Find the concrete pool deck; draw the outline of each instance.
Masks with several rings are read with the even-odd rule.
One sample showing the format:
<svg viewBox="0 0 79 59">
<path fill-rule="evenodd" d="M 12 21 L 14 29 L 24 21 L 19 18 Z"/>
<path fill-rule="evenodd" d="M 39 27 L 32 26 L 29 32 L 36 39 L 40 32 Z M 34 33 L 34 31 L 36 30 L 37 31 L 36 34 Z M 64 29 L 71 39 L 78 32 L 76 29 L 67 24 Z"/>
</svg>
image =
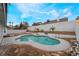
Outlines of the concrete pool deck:
<svg viewBox="0 0 79 59">
<path fill-rule="evenodd" d="M 70 48 L 71 47 L 69 42 L 65 41 L 66 40 L 55 38 L 60 41 L 60 44 L 56 45 L 46 45 L 40 44 L 31 40 L 30 40 L 27 42 L 22 42 L 18 40 L 15 39 L 18 38 L 24 35 L 19 35 L 20 36 L 10 37 L 4 38 L 3 43 L 2 45 L 11 44 L 28 44 L 36 48 L 47 51 L 64 51 Z M 51 38 L 54 38 L 52 35 Z M 48 37 L 50 37 L 49 34 Z M 25 35 L 27 34 L 23 34 Z"/>
</svg>

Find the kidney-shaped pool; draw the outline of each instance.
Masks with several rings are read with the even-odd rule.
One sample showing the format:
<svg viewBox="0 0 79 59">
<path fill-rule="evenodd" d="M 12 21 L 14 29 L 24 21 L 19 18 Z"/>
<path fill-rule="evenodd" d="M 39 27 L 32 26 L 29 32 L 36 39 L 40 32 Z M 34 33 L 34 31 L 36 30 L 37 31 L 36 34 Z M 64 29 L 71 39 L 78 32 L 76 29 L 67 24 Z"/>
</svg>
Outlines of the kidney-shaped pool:
<svg viewBox="0 0 79 59">
<path fill-rule="evenodd" d="M 31 40 L 38 43 L 46 45 L 56 45 L 60 43 L 60 41 L 56 39 L 45 36 L 37 35 L 25 35 L 18 38 L 21 42 L 26 42 L 30 40 Z"/>
</svg>

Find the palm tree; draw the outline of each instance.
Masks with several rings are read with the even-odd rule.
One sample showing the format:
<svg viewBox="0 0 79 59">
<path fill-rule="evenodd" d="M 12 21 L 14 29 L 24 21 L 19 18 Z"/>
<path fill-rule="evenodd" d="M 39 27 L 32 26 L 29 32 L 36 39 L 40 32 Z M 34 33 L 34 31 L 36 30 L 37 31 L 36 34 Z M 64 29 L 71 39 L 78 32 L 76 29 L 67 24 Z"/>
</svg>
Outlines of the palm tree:
<svg viewBox="0 0 79 59">
<path fill-rule="evenodd" d="M 12 30 L 13 28 L 13 22 L 11 22 L 12 24 Z"/>
<path fill-rule="evenodd" d="M 11 22 L 9 22 L 9 25 L 11 29 Z"/>
<path fill-rule="evenodd" d="M 9 22 L 9 24 L 11 28 L 12 30 L 13 28 L 13 22 Z"/>
</svg>

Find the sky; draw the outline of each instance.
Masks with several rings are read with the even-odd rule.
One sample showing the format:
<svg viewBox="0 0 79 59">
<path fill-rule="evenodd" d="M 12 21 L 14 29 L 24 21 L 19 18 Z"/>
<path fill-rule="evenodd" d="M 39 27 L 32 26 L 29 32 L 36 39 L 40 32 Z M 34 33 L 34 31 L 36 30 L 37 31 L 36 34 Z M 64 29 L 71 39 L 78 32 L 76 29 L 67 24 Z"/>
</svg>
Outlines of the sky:
<svg viewBox="0 0 79 59">
<path fill-rule="evenodd" d="M 79 16 L 79 4 L 77 3 L 11 3 L 13 4 L 8 4 L 8 8 L 6 9 L 8 9 L 7 18 L 7 25 L 10 25 L 9 22 L 13 22 L 13 25 L 17 25 L 21 23 L 22 22 L 28 22 L 29 25 L 31 25 L 36 22 L 44 22 L 48 20 L 46 19 L 53 20 L 60 18 L 67 17 L 69 17 L 67 18 L 71 21 L 75 20 L 76 17 Z"/>
</svg>

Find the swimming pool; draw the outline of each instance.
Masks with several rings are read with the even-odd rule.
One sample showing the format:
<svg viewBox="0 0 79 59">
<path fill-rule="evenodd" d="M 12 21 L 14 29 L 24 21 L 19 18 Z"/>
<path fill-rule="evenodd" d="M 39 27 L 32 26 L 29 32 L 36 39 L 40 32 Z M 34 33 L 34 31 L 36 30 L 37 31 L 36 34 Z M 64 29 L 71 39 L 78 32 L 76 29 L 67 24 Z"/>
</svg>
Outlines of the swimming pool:
<svg viewBox="0 0 79 59">
<path fill-rule="evenodd" d="M 25 35 L 18 38 L 21 42 L 29 42 L 27 41 L 31 40 L 38 43 L 46 45 L 56 45 L 60 43 L 60 41 L 56 39 L 48 37 L 48 36 L 35 35 Z"/>
</svg>

